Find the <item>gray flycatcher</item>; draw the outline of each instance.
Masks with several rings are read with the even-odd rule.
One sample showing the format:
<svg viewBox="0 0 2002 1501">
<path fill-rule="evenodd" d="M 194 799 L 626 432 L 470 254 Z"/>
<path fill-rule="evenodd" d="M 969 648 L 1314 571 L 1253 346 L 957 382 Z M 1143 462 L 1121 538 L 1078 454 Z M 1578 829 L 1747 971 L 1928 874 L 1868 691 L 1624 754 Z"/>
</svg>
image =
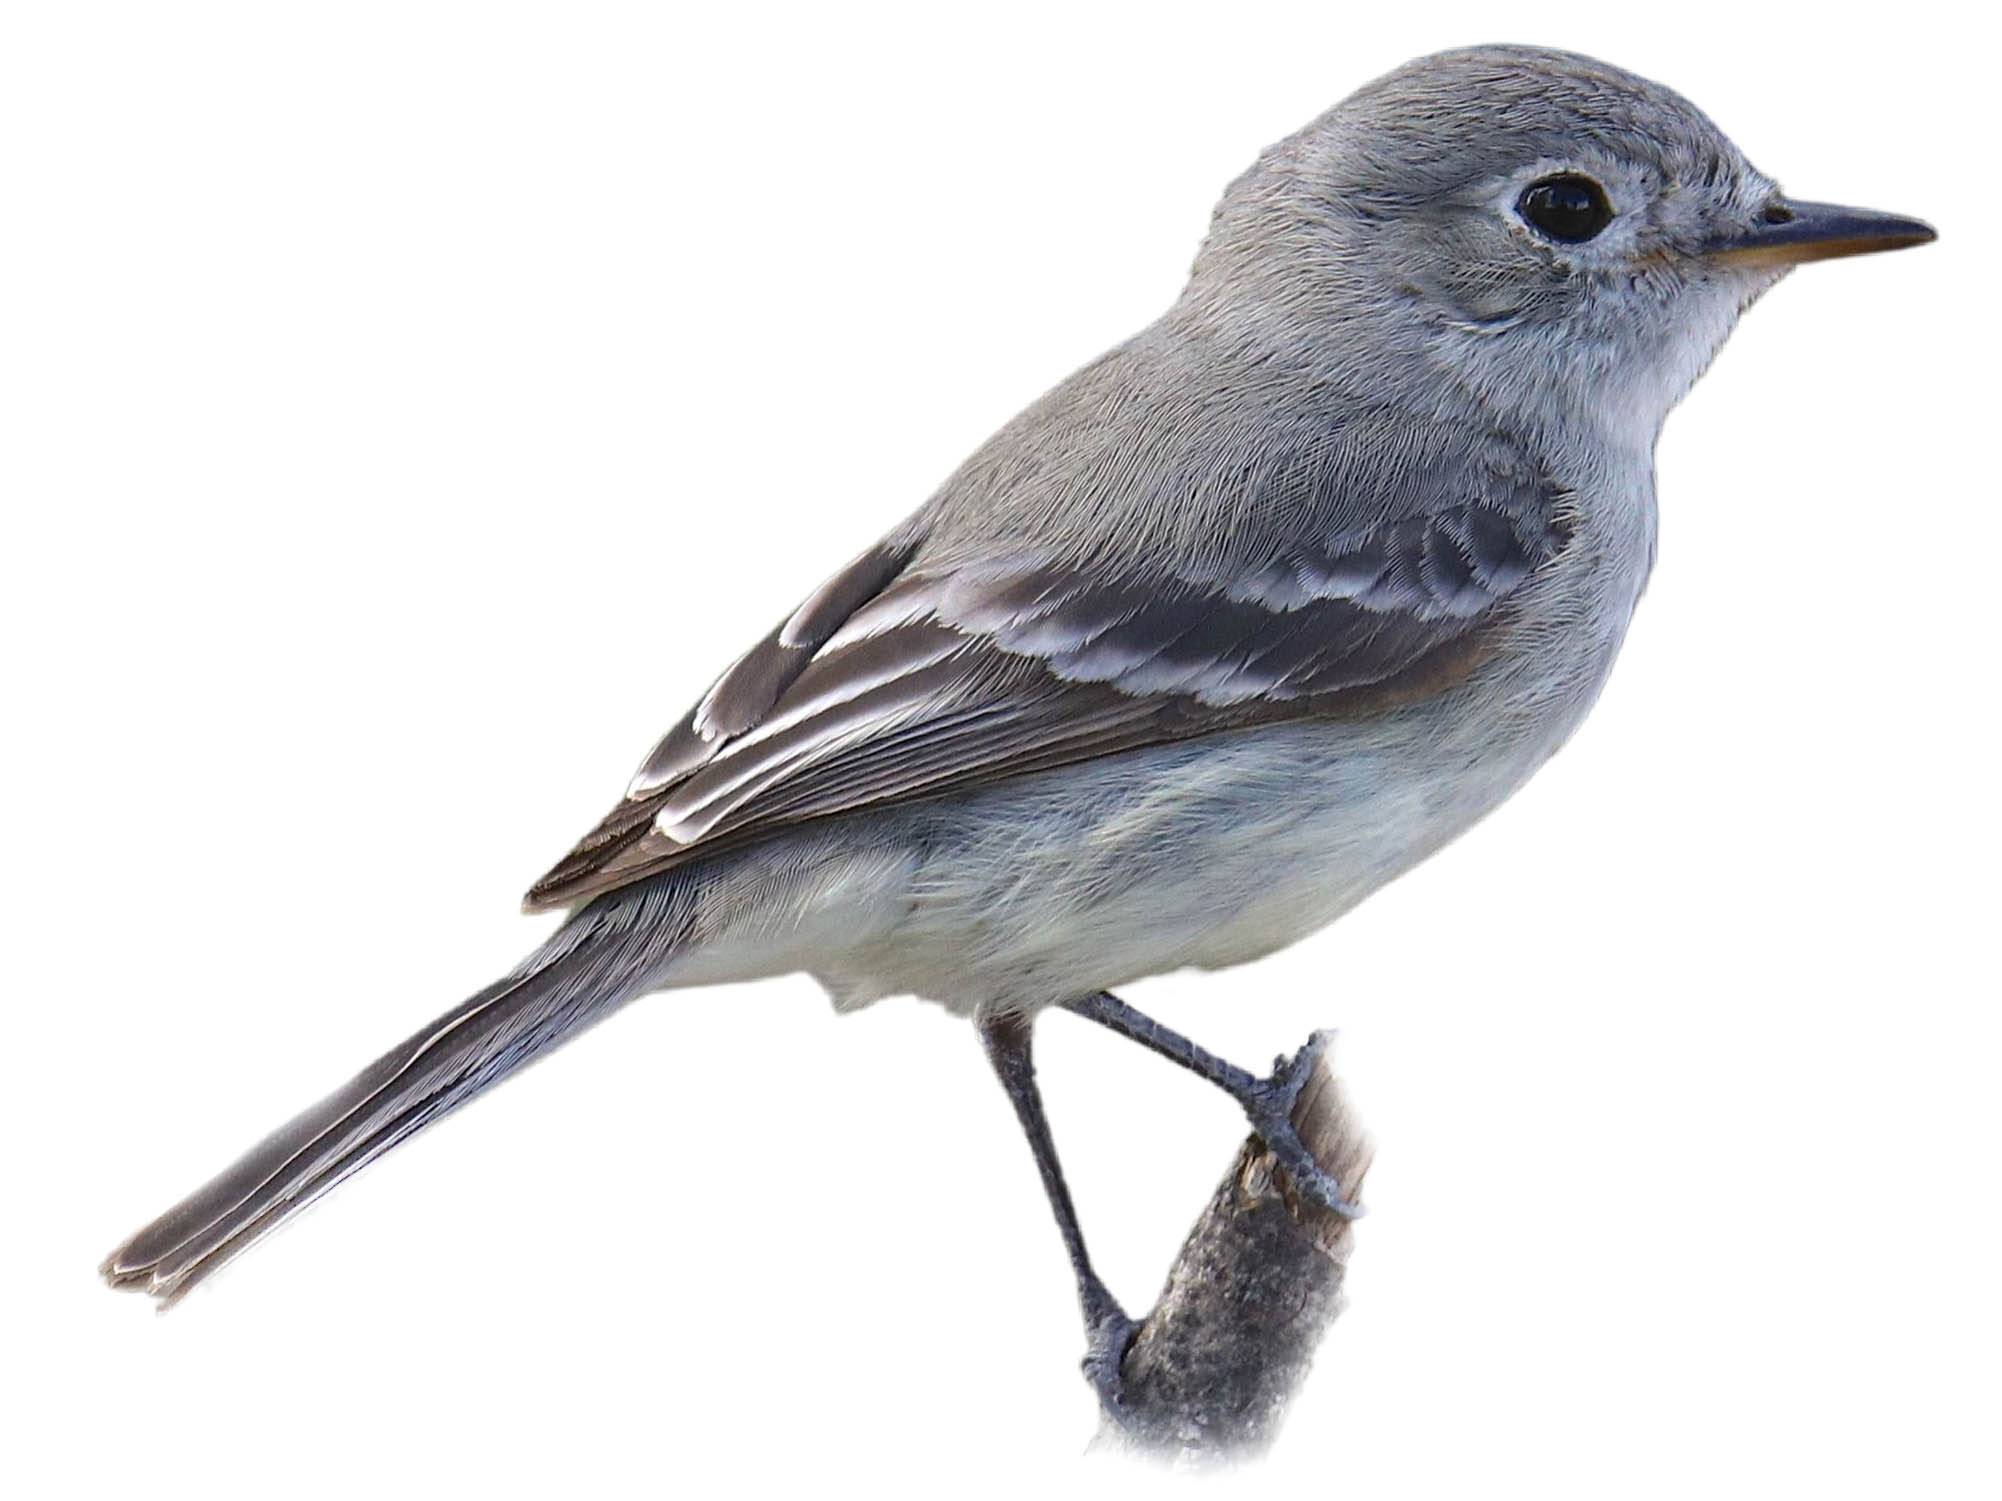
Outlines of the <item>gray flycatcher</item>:
<svg viewBox="0 0 2002 1501">
<path fill-rule="evenodd" d="M 529 908 L 573 907 L 566 924 L 513 972 L 418 1032 L 112 1253 L 104 1275 L 169 1301 L 380 1154 L 644 992 L 807 971 L 847 1010 L 899 993 L 931 998 L 972 1019 L 1028 1135 L 1075 1270 L 1090 1337 L 1085 1369 L 1110 1399 L 1132 1326 L 1089 1262 L 1033 1082 L 1029 1029 L 1041 1008 L 1062 1005 L 1164 1054 L 1231 1092 L 1302 1191 L 1343 1210 L 1342 1190 L 1302 1147 L 1289 1116 L 1315 1045 L 1258 1079 L 1120 1003 L 1111 989 L 1166 970 L 1242 964 L 1311 934 L 1454 838 L 1518 788 L 1576 729 L 1605 682 L 1655 558 L 1654 446 L 1663 421 L 1752 301 L 1799 262 L 1921 244 L 1934 232 L 1911 219 L 1786 199 L 1701 112 L 1665 88 L 1580 56 L 1512 46 L 1445 52 L 1397 68 L 1267 151 L 1224 194 L 1181 296 L 1157 321 L 1069 378 L 1000 429 L 909 519 L 841 570 L 734 664 L 647 758 L 618 806 L 528 893 Z"/>
</svg>

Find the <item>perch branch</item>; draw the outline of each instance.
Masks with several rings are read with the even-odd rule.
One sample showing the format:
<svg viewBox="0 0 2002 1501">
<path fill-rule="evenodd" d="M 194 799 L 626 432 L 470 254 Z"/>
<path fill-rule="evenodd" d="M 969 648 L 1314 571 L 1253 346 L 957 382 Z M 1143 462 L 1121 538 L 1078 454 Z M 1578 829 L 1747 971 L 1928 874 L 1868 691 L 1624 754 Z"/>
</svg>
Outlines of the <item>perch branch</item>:
<svg viewBox="0 0 2002 1501">
<path fill-rule="evenodd" d="M 1105 1413 L 1093 1448 L 1143 1453 L 1188 1465 L 1259 1455 L 1270 1445 L 1326 1331 L 1344 1306 L 1341 1293 L 1353 1232 L 1352 1222 L 1297 1194 L 1258 1136 L 1248 1137 L 1180 1250 L 1157 1304 L 1143 1320 L 1123 1360 L 1121 1402 Z M 1335 1079 L 1322 1059 L 1300 1093 L 1292 1117 L 1305 1145 L 1354 1197 L 1369 1166 L 1370 1149 Z"/>
</svg>

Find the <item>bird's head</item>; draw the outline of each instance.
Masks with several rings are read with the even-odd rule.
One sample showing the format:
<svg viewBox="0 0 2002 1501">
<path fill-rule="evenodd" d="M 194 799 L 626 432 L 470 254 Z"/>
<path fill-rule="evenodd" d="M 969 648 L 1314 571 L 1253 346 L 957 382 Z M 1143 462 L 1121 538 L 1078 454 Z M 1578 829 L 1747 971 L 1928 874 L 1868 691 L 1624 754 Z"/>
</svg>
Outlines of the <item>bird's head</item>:
<svg viewBox="0 0 2002 1501">
<path fill-rule="evenodd" d="M 1700 110 L 1664 87 L 1578 55 L 1521 47 L 1482 47 L 1421 58 L 1372 83 L 1266 154 L 1225 194 L 1183 300 L 1216 321 L 1317 344 L 1355 390 L 1402 380 L 1421 390 L 1460 389 L 1490 407 L 1533 420 L 1594 423 L 1615 436 L 1650 444 L 1668 410 L 1702 372 L 1745 307 L 1796 263 L 1925 243 L 1934 232 L 1914 219 L 1787 199 Z"/>
</svg>

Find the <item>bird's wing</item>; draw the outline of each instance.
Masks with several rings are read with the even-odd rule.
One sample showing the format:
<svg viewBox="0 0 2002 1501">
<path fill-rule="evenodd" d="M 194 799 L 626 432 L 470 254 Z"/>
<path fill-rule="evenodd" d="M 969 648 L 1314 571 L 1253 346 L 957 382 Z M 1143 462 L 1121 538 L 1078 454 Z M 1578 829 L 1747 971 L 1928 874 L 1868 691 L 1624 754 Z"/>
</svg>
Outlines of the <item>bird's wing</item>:
<svg viewBox="0 0 2002 1501">
<path fill-rule="evenodd" d="M 1565 545 L 1558 490 L 1536 478 L 1489 476 L 1460 499 L 1431 494 L 1422 509 L 1294 544 L 1238 571 L 1107 573 L 1029 550 L 954 564 L 927 561 L 919 532 L 882 543 L 851 563 L 730 669 L 649 756 L 620 804 L 528 893 L 532 910 L 585 899 L 705 854 L 831 815 L 965 790 L 1013 776 L 1218 731 L 1287 719 L 1364 713 L 1456 682 L 1483 656 L 1496 616 L 1521 583 Z"/>
</svg>

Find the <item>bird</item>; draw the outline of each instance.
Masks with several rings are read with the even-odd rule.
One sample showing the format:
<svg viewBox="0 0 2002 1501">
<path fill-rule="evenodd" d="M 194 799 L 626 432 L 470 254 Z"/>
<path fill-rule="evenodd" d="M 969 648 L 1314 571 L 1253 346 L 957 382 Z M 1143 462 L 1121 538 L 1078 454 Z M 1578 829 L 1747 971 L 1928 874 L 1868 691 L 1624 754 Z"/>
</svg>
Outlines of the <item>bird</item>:
<svg viewBox="0 0 2002 1501">
<path fill-rule="evenodd" d="M 1487 45 L 1418 58 L 1373 81 L 1266 151 L 1224 191 L 1178 298 L 1157 320 L 1062 381 L 998 430 L 902 523 L 850 561 L 735 661 L 652 750 L 613 809 L 529 890 L 525 906 L 568 916 L 517 968 L 412 1035 L 111 1253 L 102 1275 L 171 1303 L 346 1177 L 642 994 L 805 972 L 846 1012 L 895 995 L 929 999 L 970 1020 L 1027 1138 L 1074 1274 L 1086 1335 L 1085 1373 L 1110 1403 L 1136 1326 L 1093 1266 L 1036 1087 L 1031 1028 L 1041 1011 L 1063 1007 L 1153 1050 L 1232 1094 L 1299 1193 L 1340 1214 L 1357 1208 L 1294 1132 L 1290 1111 L 1323 1038 L 1254 1076 L 1125 1004 L 1115 992 L 1151 974 L 1242 965 L 1313 934 L 1460 835 L 1522 786 L 1581 724 L 1616 659 L 1657 553 L 1654 447 L 1664 421 L 1751 304 L 1798 264 L 1932 241 L 1920 220 L 1788 198 L 1698 109 L 1668 88 L 1579 54 Z"/>
</svg>

